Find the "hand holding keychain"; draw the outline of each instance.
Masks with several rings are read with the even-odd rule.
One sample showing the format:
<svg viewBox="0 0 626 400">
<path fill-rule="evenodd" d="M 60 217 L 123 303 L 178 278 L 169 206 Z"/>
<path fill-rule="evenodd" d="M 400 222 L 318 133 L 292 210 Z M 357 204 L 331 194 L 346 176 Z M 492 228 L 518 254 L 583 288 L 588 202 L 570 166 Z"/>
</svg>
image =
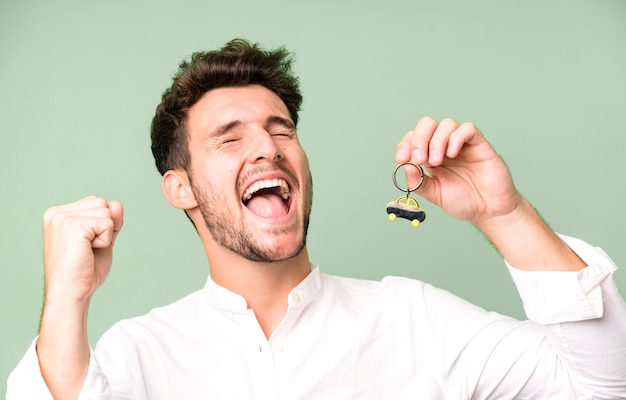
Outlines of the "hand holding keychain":
<svg viewBox="0 0 626 400">
<path fill-rule="evenodd" d="M 424 172 L 422 167 L 412 162 L 405 162 L 396 167 L 392 175 L 394 185 L 401 191 L 406 192 L 406 195 L 399 198 L 395 201 L 389 202 L 386 207 L 389 221 L 393 221 L 398 217 L 410 220 L 412 225 L 415 227 L 419 226 L 425 219 L 426 215 L 425 211 L 420 207 L 419 203 L 415 198 L 410 196 L 410 193 L 419 189 L 424 180 Z M 397 170 L 406 165 L 411 165 L 419 170 L 420 176 L 420 180 L 414 188 L 408 188 L 404 189 L 398 185 L 396 178 Z"/>
</svg>

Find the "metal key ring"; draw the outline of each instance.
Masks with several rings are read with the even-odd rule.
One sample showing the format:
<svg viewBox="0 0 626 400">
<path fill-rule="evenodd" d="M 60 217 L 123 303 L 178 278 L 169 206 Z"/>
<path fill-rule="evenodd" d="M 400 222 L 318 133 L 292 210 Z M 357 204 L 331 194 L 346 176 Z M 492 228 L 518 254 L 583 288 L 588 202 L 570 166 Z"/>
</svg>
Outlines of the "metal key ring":
<svg viewBox="0 0 626 400">
<path fill-rule="evenodd" d="M 407 197 L 410 192 L 414 192 L 420 188 L 424 181 L 424 173 L 423 168 L 419 165 L 415 164 L 412 162 L 406 162 L 398 165 L 395 169 L 392 176 L 394 185 L 402 192 L 407 192 Z M 420 180 L 414 188 L 410 189 L 408 187 L 404 189 L 398 185 L 396 178 L 397 170 L 406 165 L 411 165 L 418 169 L 420 173 Z"/>
</svg>

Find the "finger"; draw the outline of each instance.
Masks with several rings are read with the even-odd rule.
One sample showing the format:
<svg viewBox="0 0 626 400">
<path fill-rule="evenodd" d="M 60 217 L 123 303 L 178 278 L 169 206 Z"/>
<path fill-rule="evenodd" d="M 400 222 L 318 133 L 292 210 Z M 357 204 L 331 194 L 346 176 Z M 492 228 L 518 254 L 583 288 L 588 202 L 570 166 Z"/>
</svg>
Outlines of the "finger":
<svg viewBox="0 0 626 400">
<path fill-rule="evenodd" d="M 118 201 L 112 201 L 107 203 L 106 214 L 102 221 L 98 221 L 99 225 L 94 225 L 94 232 L 96 234 L 92 241 L 92 247 L 97 248 L 104 248 L 112 246 L 123 225 L 123 216 L 124 212 L 122 204 Z"/>
<path fill-rule="evenodd" d="M 437 125 L 437 121 L 430 117 L 423 117 L 417 124 L 414 130 L 410 131 L 401 139 L 396 148 L 396 161 L 399 163 L 404 163 L 410 161 L 418 164 L 422 164 L 426 162 L 428 158 L 428 143 Z"/>
<path fill-rule="evenodd" d="M 441 165 L 448 150 L 449 140 L 452 134 L 456 131 L 459 126 L 458 122 L 453 119 L 448 118 L 441 121 L 438 125 L 429 142 L 429 152 L 428 163 L 432 166 L 437 166 Z"/>
<path fill-rule="evenodd" d="M 408 162 L 411 158 L 410 139 L 414 131 L 410 131 L 405 134 L 396 147 L 395 157 L 396 163 L 400 164 Z"/>
<path fill-rule="evenodd" d="M 426 176 L 423 174 L 423 170 L 420 171 L 420 167 L 417 167 L 418 164 L 408 164 L 404 166 L 407 189 L 412 189 L 417 187 L 423 185 L 423 180 Z"/>
<path fill-rule="evenodd" d="M 439 124 L 436 120 L 431 117 L 423 117 L 417 124 L 411 139 L 410 148 L 411 146 L 411 160 L 417 164 L 423 164 L 428 162 L 429 156 L 429 144 L 432 137 Z"/>
<path fill-rule="evenodd" d="M 115 217 L 108 207 L 80 209 L 75 210 L 59 209 L 48 211 L 45 223 L 44 236 L 57 237 L 66 242 L 81 238 L 91 243 L 92 248 L 101 248 L 110 246 L 122 225 L 122 213 L 121 204 L 117 203 L 114 207 Z"/>
<path fill-rule="evenodd" d="M 91 245 L 93 249 L 110 247 L 113 243 L 114 238 L 116 234 L 114 229 L 115 225 L 112 218 L 90 218 L 89 221 L 85 221 L 87 235 L 91 237 Z"/>
<path fill-rule="evenodd" d="M 111 211 L 107 208 L 91 208 L 89 209 L 85 209 L 71 210 L 71 211 L 55 209 L 46 211 L 44 225 L 50 229 L 64 229 L 65 224 L 69 223 L 70 228 L 75 223 L 74 219 L 81 219 L 85 220 L 91 218 L 107 218 L 111 219 Z"/>
<path fill-rule="evenodd" d="M 78 200 L 74 202 L 59 206 L 57 206 L 58 209 L 66 211 L 78 210 L 82 209 L 97 208 L 107 207 L 108 205 L 107 201 L 102 197 L 91 195 Z"/>
<path fill-rule="evenodd" d="M 123 225 L 123 214 L 124 212 L 122 204 L 118 201 L 112 201 L 108 203 L 107 212 L 108 220 L 104 221 L 103 225 L 100 225 L 103 231 L 98 232 L 92 241 L 92 247 L 97 248 L 104 248 L 113 245 L 114 241 L 121 230 Z"/>
<path fill-rule="evenodd" d="M 47 222 L 57 214 L 66 214 L 81 210 L 96 209 L 106 208 L 107 204 L 106 200 L 100 197 L 92 196 L 88 196 L 86 197 L 74 202 L 62 205 L 51 207 L 47 209 L 43 216 L 44 222 Z"/>
<path fill-rule="evenodd" d="M 437 196 L 437 180 L 427 175 L 425 175 L 422 183 L 415 193 L 432 203 L 440 206 L 441 204 L 440 200 Z"/>
<path fill-rule="evenodd" d="M 124 214 L 124 210 L 122 204 L 117 201 L 111 201 L 109 204 L 109 208 L 114 225 L 113 229 L 114 233 L 113 240 L 114 241 L 121 230 L 124 222 L 123 218 Z"/>
<path fill-rule="evenodd" d="M 453 158 L 457 157 L 461 150 L 466 144 L 470 145 L 479 143 L 482 136 L 482 134 L 474 124 L 470 122 L 465 122 L 458 127 L 452 134 L 449 139 L 449 142 L 446 154 L 447 158 Z"/>
<path fill-rule="evenodd" d="M 44 214 L 44 222 L 49 222 L 54 219 L 72 215 L 81 216 L 103 216 L 107 215 L 114 219 L 115 226 L 115 230 L 120 231 L 123 224 L 123 207 L 121 203 L 116 201 L 107 202 L 104 198 L 93 196 L 89 196 L 75 202 L 49 208 Z"/>
</svg>

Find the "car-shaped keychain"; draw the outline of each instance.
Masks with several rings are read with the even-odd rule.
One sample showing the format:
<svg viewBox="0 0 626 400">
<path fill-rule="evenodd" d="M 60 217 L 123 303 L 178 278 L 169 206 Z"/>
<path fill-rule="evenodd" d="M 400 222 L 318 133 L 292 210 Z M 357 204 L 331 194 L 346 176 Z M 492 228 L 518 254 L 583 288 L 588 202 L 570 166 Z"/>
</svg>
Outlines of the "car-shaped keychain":
<svg viewBox="0 0 626 400">
<path fill-rule="evenodd" d="M 393 221 L 398 217 L 410 220 L 412 225 L 416 227 L 426 219 L 426 213 L 419 205 L 418 201 L 414 198 L 410 196 L 402 196 L 396 201 L 388 202 L 386 209 L 389 221 Z"/>
<path fill-rule="evenodd" d="M 398 165 L 395 169 L 392 175 L 394 185 L 400 190 L 407 193 L 395 201 L 389 202 L 386 207 L 386 211 L 388 215 L 388 220 L 393 221 L 399 217 L 411 221 L 412 226 L 417 227 L 426 219 L 426 213 L 420 206 L 417 200 L 409 195 L 410 193 L 417 190 L 422 184 L 424 180 L 424 172 L 421 166 L 411 162 L 407 162 Z M 413 188 L 404 189 L 397 184 L 396 176 L 398 169 L 405 165 L 411 165 L 417 168 L 420 174 L 420 182 Z"/>
</svg>

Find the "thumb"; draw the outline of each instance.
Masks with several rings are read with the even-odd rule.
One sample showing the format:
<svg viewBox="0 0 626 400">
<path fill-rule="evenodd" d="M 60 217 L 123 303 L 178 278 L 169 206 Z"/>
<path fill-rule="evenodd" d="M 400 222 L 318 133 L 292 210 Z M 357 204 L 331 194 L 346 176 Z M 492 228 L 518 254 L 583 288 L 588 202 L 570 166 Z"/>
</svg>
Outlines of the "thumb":
<svg viewBox="0 0 626 400">
<path fill-rule="evenodd" d="M 123 208 L 121 204 L 115 200 L 106 204 L 106 208 L 108 209 L 107 217 L 95 219 L 93 221 L 93 225 L 87 228 L 89 235 L 93 235 L 91 242 L 93 248 L 103 249 L 112 247 L 117 236 L 123 225 Z"/>
<path fill-rule="evenodd" d="M 124 222 L 123 219 L 124 214 L 124 210 L 122 204 L 118 201 L 111 201 L 108 205 L 114 225 L 113 228 L 113 243 L 121 230 Z"/>
<path fill-rule="evenodd" d="M 432 203 L 438 205 L 440 205 L 437 191 L 438 187 L 436 179 L 426 174 L 427 168 L 416 164 L 408 164 L 404 166 L 406 178 L 406 188 Z"/>
<path fill-rule="evenodd" d="M 406 163 L 403 167 L 405 173 L 406 179 L 406 190 L 413 192 L 420 188 L 425 182 L 426 177 L 423 168 L 417 164 L 410 163 Z"/>
</svg>

